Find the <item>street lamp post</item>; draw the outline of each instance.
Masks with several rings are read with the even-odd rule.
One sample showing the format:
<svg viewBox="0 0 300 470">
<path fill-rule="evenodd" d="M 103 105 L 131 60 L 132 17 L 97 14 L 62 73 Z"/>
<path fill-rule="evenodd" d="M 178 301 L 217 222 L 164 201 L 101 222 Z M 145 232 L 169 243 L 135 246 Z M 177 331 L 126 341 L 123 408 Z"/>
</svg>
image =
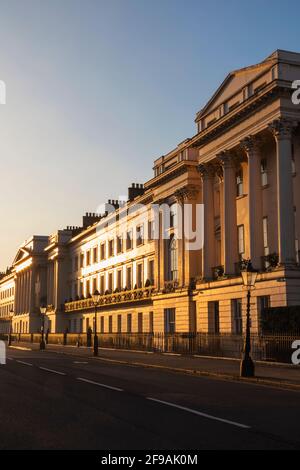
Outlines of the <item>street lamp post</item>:
<svg viewBox="0 0 300 470">
<path fill-rule="evenodd" d="M 92 295 L 92 299 L 94 306 L 94 343 L 93 352 L 94 356 L 98 356 L 98 344 L 97 325 L 97 308 L 99 304 L 100 297 L 101 297 L 100 293 L 96 290 Z"/>
<path fill-rule="evenodd" d="M 10 312 L 9 323 L 8 343 L 8 346 L 11 346 L 12 340 L 12 324 L 14 312 L 11 308 Z"/>
<path fill-rule="evenodd" d="M 40 350 L 44 350 L 46 349 L 46 345 L 44 337 L 44 332 L 45 320 L 45 316 L 47 311 L 47 307 L 45 306 L 41 306 L 40 309 L 41 314 L 42 318 L 41 334 L 40 349 Z"/>
<path fill-rule="evenodd" d="M 257 275 L 257 271 L 253 269 L 252 264 L 250 260 L 248 260 L 246 265 L 246 269 L 241 272 L 242 277 L 244 286 L 247 288 L 247 305 L 246 328 L 246 333 L 245 340 L 243 357 L 240 364 L 240 377 L 254 377 L 255 371 L 254 363 L 252 359 L 250 354 L 251 350 L 251 332 L 250 334 L 251 322 L 250 312 L 251 306 L 251 291 L 255 286 Z"/>
</svg>

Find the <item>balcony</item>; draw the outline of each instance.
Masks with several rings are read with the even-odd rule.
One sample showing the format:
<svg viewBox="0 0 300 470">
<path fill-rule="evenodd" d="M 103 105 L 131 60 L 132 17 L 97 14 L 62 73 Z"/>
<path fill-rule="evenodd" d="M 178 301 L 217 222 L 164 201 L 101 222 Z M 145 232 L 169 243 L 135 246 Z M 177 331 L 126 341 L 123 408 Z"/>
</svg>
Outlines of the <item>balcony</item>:
<svg viewBox="0 0 300 470">
<path fill-rule="evenodd" d="M 164 286 L 163 293 L 170 293 L 175 292 L 179 285 L 179 284 L 177 280 L 168 280 L 170 281 L 165 281 Z"/>
<path fill-rule="evenodd" d="M 97 306 L 99 308 L 111 305 L 128 303 L 137 302 L 142 302 L 151 300 L 151 296 L 155 289 L 153 286 L 150 286 L 126 291 L 126 290 L 109 294 L 105 294 L 101 296 L 99 302 Z M 91 297 L 85 299 L 65 302 L 64 307 L 66 313 L 67 313 L 89 309 L 93 309 L 95 306 Z"/>
</svg>

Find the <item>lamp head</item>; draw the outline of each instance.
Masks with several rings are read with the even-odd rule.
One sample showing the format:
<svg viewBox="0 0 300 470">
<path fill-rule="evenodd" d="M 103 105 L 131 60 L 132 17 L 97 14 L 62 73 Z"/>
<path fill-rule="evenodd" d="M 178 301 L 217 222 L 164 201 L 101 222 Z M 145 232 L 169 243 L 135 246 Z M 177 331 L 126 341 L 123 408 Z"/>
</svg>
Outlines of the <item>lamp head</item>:
<svg viewBox="0 0 300 470">
<path fill-rule="evenodd" d="M 248 260 L 246 264 L 246 269 L 241 272 L 242 277 L 243 281 L 245 287 L 252 288 L 256 285 L 255 284 L 257 277 L 258 272 L 254 269 L 250 260 Z"/>
<path fill-rule="evenodd" d="M 98 304 L 100 299 L 101 295 L 98 290 L 94 290 L 96 291 L 92 294 L 92 299 L 94 303 L 94 304 Z"/>
<path fill-rule="evenodd" d="M 41 306 L 40 307 L 40 311 L 42 315 L 45 315 L 47 311 L 47 307 L 43 305 Z"/>
</svg>

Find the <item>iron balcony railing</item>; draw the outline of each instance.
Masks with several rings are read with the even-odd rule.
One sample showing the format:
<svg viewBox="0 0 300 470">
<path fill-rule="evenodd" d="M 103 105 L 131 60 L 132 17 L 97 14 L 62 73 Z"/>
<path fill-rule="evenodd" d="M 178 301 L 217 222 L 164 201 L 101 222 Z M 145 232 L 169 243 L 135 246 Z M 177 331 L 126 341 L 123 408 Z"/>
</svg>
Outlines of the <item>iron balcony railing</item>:
<svg viewBox="0 0 300 470">
<path fill-rule="evenodd" d="M 97 305 L 98 307 L 102 307 L 102 306 L 120 303 L 137 302 L 145 301 L 151 299 L 151 296 L 155 289 L 152 285 L 149 287 L 140 288 L 127 291 L 113 292 L 115 293 L 105 294 L 101 296 Z M 75 311 L 91 309 L 95 307 L 92 298 L 87 298 L 85 299 L 65 302 L 64 307 L 66 313 Z"/>
</svg>

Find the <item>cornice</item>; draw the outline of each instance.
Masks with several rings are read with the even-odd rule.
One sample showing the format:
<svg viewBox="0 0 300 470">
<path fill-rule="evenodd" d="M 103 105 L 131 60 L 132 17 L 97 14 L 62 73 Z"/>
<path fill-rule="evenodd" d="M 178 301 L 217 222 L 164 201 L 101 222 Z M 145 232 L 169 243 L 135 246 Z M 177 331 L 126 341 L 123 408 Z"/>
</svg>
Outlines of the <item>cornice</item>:
<svg viewBox="0 0 300 470">
<path fill-rule="evenodd" d="M 146 183 L 146 187 L 149 188 L 153 188 L 160 185 L 172 180 L 173 179 L 178 176 L 187 172 L 189 168 L 198 166 L 198 161 L 190 160 L 185 160 L 183 161 L 178 163 L 173 167 L 168 170 L 167 170 Z"/>
<path fill-rule="evenodd" d="M 282 86 L 278 86 L 277 82 L 273 82 L 265 86 L 257 95 L 255 95 L 243 102 L 233 110 L 218 120 L 208 128 L 205 129 L 191 139 L 190 146 L 195 147 L 201 146 L 223 134 L 237 123 L 249 116 L 265 105 L 267 101 L 271 102 L 280 96 L 282 92 L 287 92 L 286 87 Z"/>
</svg>

